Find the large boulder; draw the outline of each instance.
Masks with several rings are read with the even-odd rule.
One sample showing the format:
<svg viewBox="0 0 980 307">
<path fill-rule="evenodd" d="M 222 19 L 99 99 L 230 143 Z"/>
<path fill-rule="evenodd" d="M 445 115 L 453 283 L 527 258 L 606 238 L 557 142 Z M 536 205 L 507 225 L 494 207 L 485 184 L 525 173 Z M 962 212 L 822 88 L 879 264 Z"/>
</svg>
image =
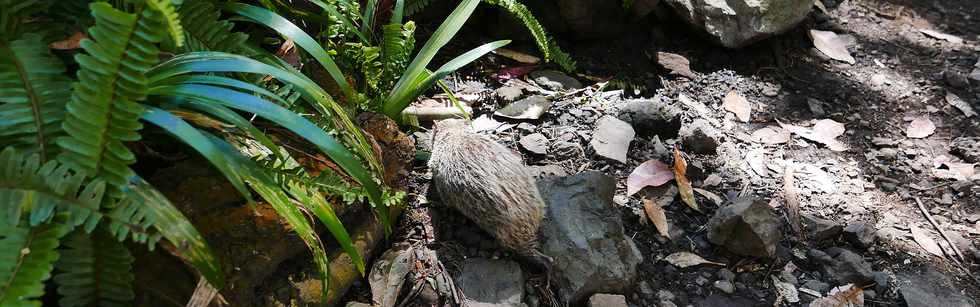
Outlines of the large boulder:
<svg viewBox="0 0 980 307">
<path fill-rule="evenodd" d="M 553 258 L 553 281 L 557 283 L 561 299 L 572 304 L 581 303 L 591 295 L 597 293 L 624 293 L 630 290 L 637 275 L 637 267 L 644 259 L 629 236 L 625 234 L 620 211 L 615 208 L 612 199 L 615 192 L 615 180 L 599 172 L 591 171 L 572 176 L 539 179 L 538 186 L 546 205 L 546 214 L 540 230 L 541 248 L 544 253 Z"/>
<path fill-rule="evenodd" d="M 712 40 L 728 48 L 738 48 L 768 37 L 791 29 L 804 19 L 813 5 L 813 0 L 664 0 L 672 6 L 679 15 L 689 23 L 703 32 Z"/>
</svg>

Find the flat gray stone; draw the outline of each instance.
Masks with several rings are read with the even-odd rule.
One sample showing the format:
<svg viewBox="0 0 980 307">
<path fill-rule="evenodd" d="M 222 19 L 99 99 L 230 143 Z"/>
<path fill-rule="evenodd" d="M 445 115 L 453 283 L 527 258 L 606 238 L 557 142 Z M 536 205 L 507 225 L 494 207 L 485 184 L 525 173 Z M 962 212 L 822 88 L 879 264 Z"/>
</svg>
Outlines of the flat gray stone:
<svg viewBox="0 0 980 307">
<path fill-rule="evenodd" d="M 575 79 L 561 72 L 552 70 L 540 70 L 529 73 L 532 80 L 540 86 L 553 91 L 565 91 L 583 88 L 582 83 Z"/>
<path fill-rule="evenodd" d="M 546 155 L 549 147 L 549 141 L 547 137 L 540 133 L 534 133 L 524 136 L 518 141 L 522 148 L 523 148 L 529 152 L 540 155 Z"/>
<path fill-rule="evenodd" d="M 775 255 L 776 245 L 782 236 L 780 229 L 780 221 L 773 212 L 767 202 L 751 197 L 743 197 L 738 199 L 733 203 L 719 209 L 708 223 L 708 238 L 712 243 L 723 246 L 732 253 L 746 256 L 771 257 Z"/>
<path fill-rule="evenodd" d="M 898 274 L 899 289 L 905 302 L 908 307 L 976 307 L 975 300 L 963 295 L 959 289 L 950 281 L 948 277 L 932 268 L 928 267 L 920 272 L 909 272 Z"/>
<path fill-rule="evenodd" d="M 596 122 L 590 145 L 597 154 L 602 157 L 623 163 L 627 163 L 627 154 L 630 143 L 636 135 L 631 125 L 612 116 L 606 115 L 601 118 Z"/>
<path fill-rule="evenodd" d="M 471 258 L 464 261 L 461 270 L 460 275 L 457 279 L 457 285 L 466 295 L 468 306 L 488 306 L 511 307 L 526 306 L 522 302 L 524 294 L 524 285 L 525 281 L 519 264 L 513 261 L 499 259 Z"/>
</svg>

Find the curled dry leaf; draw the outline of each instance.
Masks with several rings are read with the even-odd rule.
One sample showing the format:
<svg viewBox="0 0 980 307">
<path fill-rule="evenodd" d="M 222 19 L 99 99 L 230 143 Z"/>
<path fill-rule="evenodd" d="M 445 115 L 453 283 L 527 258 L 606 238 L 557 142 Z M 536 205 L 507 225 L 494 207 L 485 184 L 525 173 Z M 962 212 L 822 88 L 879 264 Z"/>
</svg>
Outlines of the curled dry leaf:
<svg viewBox="0 0 980 307">
<path fill-rule="evenodd" d="M 719 206 L 723 204 L 724 202 L 720 196 L 709 191 L 703 189 L 697 188 L 692 189 L 699 194 L 710 200 Z"/>
<path fill-rule="evenodd" d="M 923 138 L 927 137 L 931 135 L 935 132 L 936 128 L 934 124 L 929 118 L 925 116 L 921 116 L 914 119 L 909 125 L 906 132 L 906 135 L 911 138 Z"/>
<path fill-rule="evenodd" d="M 83 39 L 88 38 L 86 34 L 82 31 L 78 31 L 69 37 L 64 40 L 53 42 L 49 44 L 49 48 L 59 50 L 71 50 L 80 48 L 80 41 Z"/>
<path fill-rule="evenodd" d="M 644 199 L 644 210 L 647 216 L 654 225 L 660 235 L 664 236 L 669 238 L 669 230 L 667 221 L 665 213 L 661 205 L 656 203 L 652 200 L 648 199 Z"/>
<path fill-rule="evenodd" d="M 926 251 L 934 255 L 939 257 L 943 257 L 942 250 L 936 241 L 931 238 L 931 237 L 918 227 L 913 225 L 914 226 L 910 226 L 910 231 L 913 238 L 915 242 L 919 245 Z"/>
<path fill-rule="evenodd" d="M 731 112 L 735 114 L 738 119 L 743 122 L 748 122 L 750 119 L 751 111 L 751 107 L 748 101 L 742 96 L 735 91 L 731 90 L 723 99 L 723 103 L 722 105 L 724 109 Z"/>
<path fill-rule="evenodd" d="M 829 296 L 817 299 L 811 302 L 809 307 L 864 307 L 864 300 L 863 289 L 852 284 L 849 284 L 844 286 L 836 287 L 829 292 Z"/>
<path fill-rule="evenodd" d="M 775 126 L 771 126 L 769 127 L 761 128 L 752 133 L 749 139 L 754 142 L 771 145 L 787 143 L 790 139 L 791 133 L 785 129 Z"/>
<path fill-rule="evenodd" d="M 963 39 L 956 36 L 944 33 L 929 29 L 918 29 L 919 31 L 927 36 L 934 38 L 939 39 L 958 44 L 963 42 Z"/>
<path fill-rule="evenodd" d="M 856 62 L 847 49 L 847 40 L 833 32 L 828 31 L 810 30 L 809 33 L 816 49 L 817 49 L 822 53 L 833 59 L 851 64 L 855 64 Z"/>
<path fill-rule="evenodd" d="M 627 196 L 631 196 L 645 187 L 652 186 L 659 186 L 675 178 L 672 168 L 657 160 L 649 160 L 640 165 L 631 172 L 627 179 Z"/>
<path fill-rule="evenodd" d="M 825 145 L 830 149 L 834 151 L 845 151 L 848 147 L 843 143 L 835 139 L 846 131 L 843 124 L 829 119 L 824 119 L 819 121 L 811 128 L 807 128 L 789 124 L 783 124 L 777 120 L 780 126 L 790 132 L 798 135 L 809 140 L 818 142 Z"/>
<path fill-rule="evenodd" d="M 945 100 L 951 105 L 955 107 L 961 111 L 968 118 L 975 116 L 977 114 L 971 105 L 958 96 L 952 93 L 948 92 L 945 97 Z"/>
<path fill-rule="evenodd" d="M 686 177 L 687 164 L 679 150 L 675 146 L 674 151 L 674 176 L 678 186 L 679 192 L 684 203 L 693 209 L 700 212 L 699 207 L 695 199 L 691 183 Z"/>
<path fill-rule="evenodd" d="M 671 264 L 680 268 L 685 268 L 702 264 L 722 265 L 723 266 L 726 264 L 722 263 L 709 261 L 696 254 L 689 252 L 677 252 L 666 256 L 664 260 Z"/>
<path fill-rule="evenodd" d="M 494 53 L 503 57 L 505 57 L 521 63 L 528 64 L 537 64 L 542 60 L 538 57 L 521 52 L 509 49 L 503 48 L 499 48 L 495 50 L 494 49 Z"/>
<path fill-rule="evenodd" d="M 773 283 L 774 287 L 779 295 L 788 302 L 792 303 L 796 303 L 800 301 L 799 294 L 797 290 L 796 286 L 790 283 L 780 281 L 777 277 L 771 276 Z"/>
<path fill-rule="evenodd" d="M 788 163 L 784 171 L 784 181 L 783 192 L 785 200 L 787 213 L 790 223 L 791 228 L 795 233 L 799 235 L 803 234 L 802 229 L 802 225 L 800 212 L 799 193 L 796 187 L 794 176 L 795 176 L 795 171 L 794 166 L 790 163 Z"/>
<path fill-rule="evenodd" d="M 761 148 L 757 148 L 747 152 L 745 158 L 747 163 L 754 172 L 760 176 L 765 177 L 768 175 L 766 166 L 765 165 L 765 159 L 764 150 Z"/>
<path fill-rule="evenodd" d="M 657 52 L 657 62 L 666 69 L 670 70 L 672 74 L 679 75 L 691 79 L 695 79 L 696 75 L 689 67 L 690 63 L 688 59 L 678 54 L 663 52 Z"/>
</svg>

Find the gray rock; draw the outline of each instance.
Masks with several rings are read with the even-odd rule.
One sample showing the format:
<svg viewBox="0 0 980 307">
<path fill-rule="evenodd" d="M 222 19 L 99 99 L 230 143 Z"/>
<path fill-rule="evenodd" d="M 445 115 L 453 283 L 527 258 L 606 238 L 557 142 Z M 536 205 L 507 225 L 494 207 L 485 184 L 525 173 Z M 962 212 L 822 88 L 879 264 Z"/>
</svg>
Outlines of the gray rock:
<svg viewBox="0 0 980 307">
<path fill-rule="evenodd" d="M 708 223 L 708 239 L 713 243 L 723 246 L 731 252 L 739 255 L 763 257 L 770 257 L 774 256 L 777 244 L 781 237 L 780 226 L 780 221 L 772 211 L 767 202 L 751 197 L 743 197 L 738 199 L 733 203 L 719 209 Z"/>
<path fill-rule="evenodd" d="M 349 307 L 372 307 L 372 305 L 364 303 L 358 302 L 349 302 L 344 306 Z"/>
<path fill-rule="evenodd" d="M 537 184 L 546 205 L 546 212 L 539 234 L 542 252 L 554 258 L 554 276 L 552 280 L 559 288 L 563 301 L 571 303 L 581 302 L 590 294 L 603 292 L 622 293 L 630 290 L 637 275 L 637 267 L 644 259 L 630 237 L 625 234 L 620 212 L 614 207 L 612 200 L 615 190 L 615 180 L 599 172 L 589 171 L 574 176 L 540 179 Z"/>
<path fill-rule="evenodd" d="M 843 227 L 835 222 L 817 217 L 810 214 L 803 214 L 803 221 L 806 228 L 807 238 L 817 241 L 830 240 L 835 238 L 841 234 Z"/>
<path fill-rule="evenodd" d="M 976 306 L 976 302 L 972 299 L 961 294 L 957 288 L 945 275 L 930 267 L 926 267 L 922 272 L 908 272 L 899 274 L 898 279 L 900 284 L 899 289 L 906 304 L 910 307 L 935 307 L 939 306 L 948 307 L 972 307 Z"/>
<path fill-rule="evenodd" d="M 618 112 L 617 117 L 622 120 L 631 124 L 639 136 L 646 138 L 656 135 L 663 139 L 669 139 L 677 136 L 681 126 L 681 109 L 674 104 L 664 99 L 635 99 L 625 102 Z"/>
<path fill-rule="evenodd" d="M 816 280 L 811 280 L 806 282 L 801 286 L 804 288 L 810 289 L 821 293 L 828 293 L 826 292 L 830 290 L 830 285 L 824 282 Z"/>
<path fill-rule="evenodd" d="M 524 136 L 518 141 L 522 148 L 534 154 L 543 155 L 547 154 L 549 146 L 549 141 L 547 137 L 540 133 L 535 133 Z"/>
<path fill-rule="evenodd" d="M 553 144 L 551 150 L 552 156 L 558 160 L 566 160 L 576 158 L 584 155 L 584 150 L 582 146 L 577 142 L 572 142 L 566 141 L 564 142 L 557 142 Z"/>
<path fill-rule="evenodd" d="M 539 95 L 534 95 L 509 104 L 498 110 L 493 115 L 514 119 L 538 119 L 551 108 L 552 104 L 547 97 Z"/>
<path fill-rule="evenodd" d="M 874 226 L 872 224 L 862 221 L 852 221 L 843 229 L 844 233 L 843 236 L 846 241 L 854 245 L 865 248 L 869 247 L 874 244 L 876 238 Z"/>
<path fill-rule="evenodd" d="M 673 301 L 676 297 L 673 293 L 667 290 L 658 290 L 657 295 L 657 299 L 661 301 Z"/>
<path fill-rule="evenodd" d="M 886 160 L 893 161 L 897 158 L 898 154 L 897 150 L 893 148 L 883 148 L 879 150 L 879 152 L 880 156 L 884 158 Z"/>
<path fill-rule="evenodd" d="M 625 296 L 616 294 L 600 294 L 602 293 L 592 295 L 589 300 L 589 307 L 628 307 Z"/>
<path fill-rule="evenodd" d="M 630 143 L 636 135 L 631 125 L 612 116 L 606 115 L 601 118 L 596 122 L 592 140 L 590 144 L 597 155 L 623 163 L 627 163 L 627 153 Z"/>
<path fill-rule="evenodd" d="M 976 87 L 980 87 L 980 66 L 976 66 L 972 71 L 967 77 L 972 84 Z M 980 62 L 977 63 L 980 64 Z"/>
<path fill-rule="evenodd" d="M 735 289 L 735 287 L 732 283 L 732 282 L 725 280 L 719 280 L 714 282 L 714 287 L 720 290 L 725 293 L 730 294 L 734 293 Z"/>
<path fill-rule="evenodd" d="M 719 278 L 723 280 L 732 281 L 734 281 L 736 276 L 735 273 L 728 269 L 724 268 L 719 270 L 717 274 Z"/>
<path fill-rule="evenodd" d="M 683 19 L 706 34 L 712 40 L 728 48 L 737 48 L 745 46 L 751 43 L 788 30 L 795 26 L 806 17 L 813 5 L 813 1 L 803 0 L 735 0 L 723 1 L 701 0 L 666 0 Z"/>
<path fill-rule="evenodd" d="M 880 293 L 885 293 L 889 289 L 890 285 L 891 278 L 889 274 L 884 272 L 872 272 L 872 276 L 875 283 L 874 290 Z"/>
<path fill-rule="evenodd" d="M 870 264 L 864 260 L 862 256 L 845 249 L 835 247 L 823 251 L 812 249 L 808 252 L 808 257 L 814 260 L 821 265 L 819 270 L 827 280 L 831 281 L 834 285 L 843 285 L 848 283 L 863 284 L 870 283 L 873 279 L 873 275 Z"/>
<path fill-rule="evenodd" d="M 971 163 L 980 163 L 980 137 L 957 137 L 950 143 L 951 152 L 959 156 L 964 160 Z"/>
<path fill-rule="evenodd" d="M 946 82 L 951 86 L 955 88 L 965 88 L 969 86 L 969 82 L 968 77 L 964 75 L 952 70 L 947 69 L 943 72 Z"/>
<path fill-rule="evenodd" d="M 482 258 L 471 258 L 464 261 L 461 270 L 460 275 L 457 279 L 457 285 L 465 294 L 470 306 L 497 306 L 501 307 L 510 306 L 525 306 L 522 302 L 524 294 L 524 278 L 519 264 L 509 260 L 498 260 Z"/>
<path fill-rule="evenodd" d="M 716 154 L 719 144 L 718 139 L 722 134 L 715 128 L 706 121 L 702 119 L 697 119 L 692 122 L 683 126 L 680 131 L 679 134 L 686 152 L 699 154 L 712 155 Z"/>
<path fill-rule="evenodd" d="M 530 73 L 531 79 L 540 86 L 553 91 L 564 91 L 578 89 L 583 87 L 582 83 L 575 79 L 561 72 L 552 70 L 541 70 Z"/>
</svg>

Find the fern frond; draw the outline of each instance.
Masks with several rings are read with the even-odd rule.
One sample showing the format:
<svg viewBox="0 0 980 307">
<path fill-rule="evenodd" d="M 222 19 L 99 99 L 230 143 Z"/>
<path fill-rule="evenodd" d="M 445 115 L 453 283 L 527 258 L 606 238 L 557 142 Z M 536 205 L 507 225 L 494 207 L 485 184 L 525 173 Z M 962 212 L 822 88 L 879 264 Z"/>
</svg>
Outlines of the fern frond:
<svg viewBox="0 0 980 307">
<path fill-rule="evenodd" d="M 180 47 L 184 46 L 184 31 L 178 14 L 171 0 L 146 0 L 146 4 L 161 14 L 175 46 Z"/>
<path fill-rule="evenodd" d="M 0 154 L 0 203 L 4 204 L 4 214 L 7 224 L 16 224 L 26 212 L 29 216 L 29 225 L 37 225 L 50 221 L 55 212 L 67 212 L 71 215 L 70 225 L 85 225 L 85 229 L 92 230 L 101 217 L 99 206 L 105 189 L 105 184 L 98 180 L 83 185 L 84 176 L 70 171 L 68 167 L 53 160 L 41 165 L 37 154 L 28 156 L 11 147 L 7 147 Z"/>
<path fill-rule="evenodd" d="M 195 51 L 218 51 L 233 52 L 238 51 L 240 47 L 248 38 L 246 34 L 232 31 L 233 24 L 226 20 L 219 20 L 220 10 L 212 5 L 208 0 L 188 0 L 181 6 L 179 15 L 185 31 L 186 43 L 182 50 L 186 52 Z"/>
<path fill-rule="evenodd" d="M 565 70 L 570 72 L 574 70 L 575 62 L 571 60 L 567 53 L 563 52 L 553 40 L 549 38 L 544 28 L 531 13 L 528 8 L 516 0 L 483 0 L 484 2 L 498 6 L 522 22 L 531 34 L 539 50 L 543 55 L 546 62 L 555 62 Z"/>
<path fill-rule="evenodd" d="M 20 28 L 23 24 L 23 21 L 33 14 L 45 11 L 50 4 L 46 1 L 34 0 L 0 0 L 0 27 L 0 40 L 16 40 L 21 33 Z"/>
<path fill-rule="evenodd" d="M 380 61 L 383 65 L 383 73 L 379 82 L 378 87 L 383 91 L 388 91 L 392 89 L 395 83 L 407 67 L 412 58 L 412 53 L 415 47 L 414 32 L 416 28 L 414 22 L 409 21 L 403 25 L 401 24 L 389 24 L 382 27 L 381 57 Z M 376 96 L 382 96 L 382 92 Z"/>
<path fill-rule="evenodd" d="M 54 265 L 60 271 L 52 278 L 58 286 L 57 291 L 62 297 L 59 302 L 61 307 L 91 306 L 132 306 L 131 302 L 135 296 L 132 287 L 134 276 L 132 272 L 132 264 L 134 260 L 129 250 L 120 242 L 115 240 L 102 229 L 98 229 L 90 234 L 77 230 L 68 234 L 63 241 L 60 250 L 61 257 Z"/>
<path fill-rule="evenodd" d="M 24 223 L 14 224 L 0 223 L 0 306 L 8 307 L 35 306 L 40 307 L 42 303 L 38 300 L 44 293 L 44 281 L 50 277 L 53 265 L 60 255 L 56 250 L 60 238 L 65 234 L 68 227 L 56 222 L 41 225 L 36 227 L 31 227 Z"/>
<path fill-rule="evenodd" d="M 69 93 L 69 79 L 64 75 L 65 69 L 60 61 L 52 55 L 39 35 L 29 33 L 18 40 L 9 42 L 0 41 L 0 144 L 16 146 L 20 149 L 38 153 L 43 161 L 55 155 L 57 147 L 54 141 L 62 133 L 61 124 L 64 117 L 64 109 Z"/>
<path fill-rule="evenodd" d="M 122 142 L 139 140 L 140 136 L 138 132 L 142 126 L 138 119 L 144 108 L 137 102 L 144 100 L 147 94 L 147 80 L 144 73 L 158 61 L 159 50 L 156 45 L 162 40 L 164 24 L 161 14 L 157 10 L 141 8 L 136 14 L 121 12 L 103 1 L 89 5 L 97 22 L 89 31 L 92 40 L 82 40 L 81 45 L 86 52 L 75 57 L 80 67 L 71 100 L 67 106 L 67 114 L 63 126 L 68 135 L 56 141 L 63 151 L 58 158 L 72 168 L 92 174 L 104 179 L 115 188 L 126 184 L 126 180 L 136 174 L 128 166 L 136 161 L 135 156 Z"/>
</svg>

